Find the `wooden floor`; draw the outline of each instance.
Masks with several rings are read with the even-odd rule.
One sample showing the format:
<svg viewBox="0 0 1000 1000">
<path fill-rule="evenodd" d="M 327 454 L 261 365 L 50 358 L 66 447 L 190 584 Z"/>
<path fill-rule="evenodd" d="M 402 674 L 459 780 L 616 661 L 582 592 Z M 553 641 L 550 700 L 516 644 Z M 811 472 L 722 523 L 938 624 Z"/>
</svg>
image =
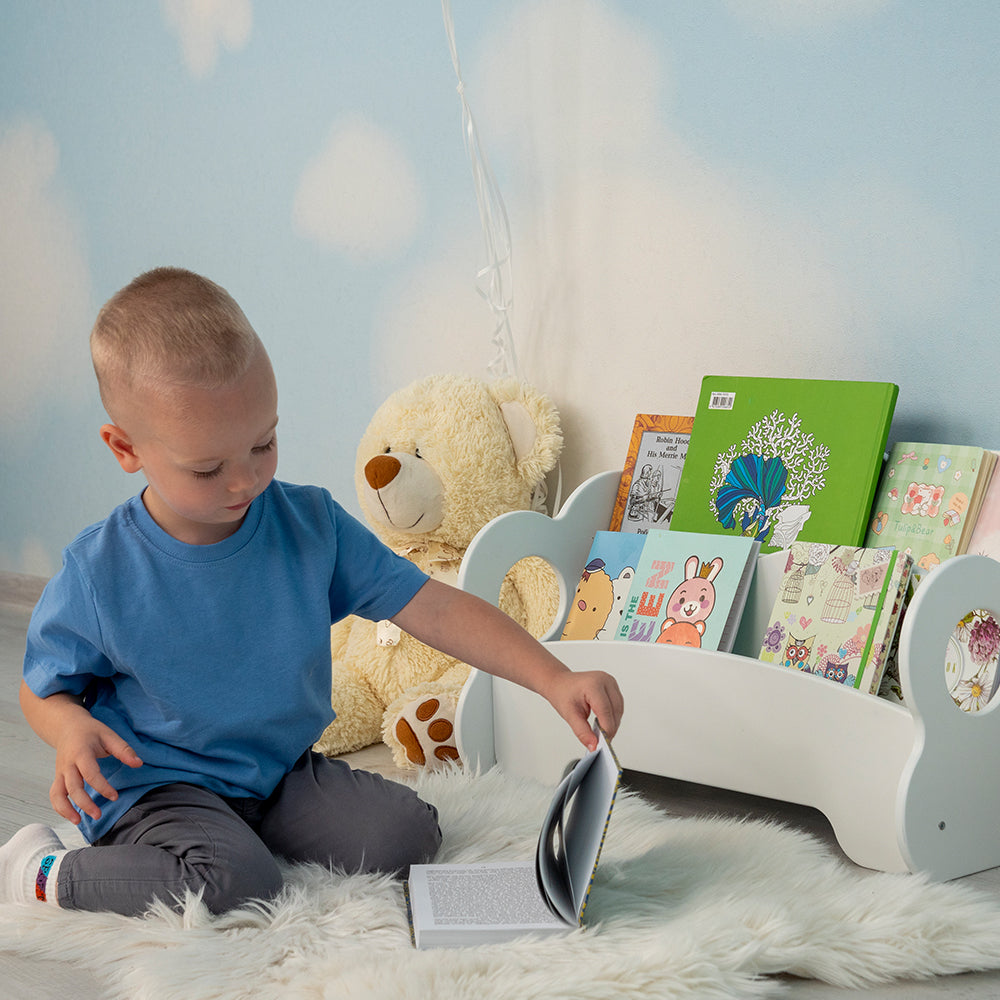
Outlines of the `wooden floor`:
<svg viewBox="0 0 1000 1000">
<path fill-rule="evenodd" d="M 48 789 L 52 779 L 54 752 L 34 736 L 20 713 L 17 696 L 27 623 L 43 582 L 37 578 L 0 574 L 0 842 L 5 842 L 21 825 L 37 821 L 66 826 L 48 805 Z M 837 851 L 830 828 L 823 816 L 812 810 L 627 772 L 627 781 L 674 815 L 724 814 L 772 818 L 806 829 L 827 841 Z M 865 995 L 876 1000 L 994 1000 L 1000 996 L 1000 972 L 940 978 L 928 983 L 903 983 L 859 993 L 833 988 L 820 983 L 786 978 L 787 995 L 795 1000 L 845 1000 L 849 996 Z M 97 982 L 77 968 L 52 962 L 39 965 L 0 953 L 0 996 L 7 1000 L 108 1000 Z M 385 747 L 377 746 L 350 756 L 352 765 L 392 775 L 395 770 Z M 1000 868 L 968 879 L 1000 899 Z"/>
</svg>

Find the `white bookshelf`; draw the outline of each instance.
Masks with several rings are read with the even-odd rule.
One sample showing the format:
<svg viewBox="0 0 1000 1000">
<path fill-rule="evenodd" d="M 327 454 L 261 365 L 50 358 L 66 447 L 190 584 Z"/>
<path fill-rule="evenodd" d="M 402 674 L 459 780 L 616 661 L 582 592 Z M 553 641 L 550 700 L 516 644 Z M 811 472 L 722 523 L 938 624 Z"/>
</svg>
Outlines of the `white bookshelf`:
<svg viewBox="0 0 1000 1000">
<path fill-rule="evenodd" d="M 1000 786 L 992 772 L 1000 756 L 1000 714 L 989 708 L 973 715 L 959 710 L 948 693 L 944 670 L 946 645 L 956 623 L 972 608 L 1000 609 L 1000 563 L 978 556 L 957 557 L 936 568 L 919 588 L 905 617 L 900 642 L 900 672 L 908 707 L 755 658 L 780 579 L 784 557 L 762 556 L 733 654 L 653 644 L 544 640 L 551 651 L 574 670 L 604 669 L 616 676 L 626 699 L 626 714 L 613 745 L 625 768 L 815 807 L 827 817 L 844 852 L 860 866 L 887 871 L 922 871 L 941 881 L 1000 865 Z M 468 548 L 459 576 L 459 586 L 495 603 L 506 571 L 522 557 L 536 554 L 552 564 L 561 585 L 560 623 L 597 529 L 607 528 L 620 473 L 608 471 L 581 484 L 555 519 L 524 510 L 503 515 L 484 527 Z M 497 763 L 510 772 L 549 782 L 564 761 L 580 754 L 574 736 L 543 698 L 474 670 L 458 703 L 457 734 L 463 761 L 483 768 Z"/>
</svg>

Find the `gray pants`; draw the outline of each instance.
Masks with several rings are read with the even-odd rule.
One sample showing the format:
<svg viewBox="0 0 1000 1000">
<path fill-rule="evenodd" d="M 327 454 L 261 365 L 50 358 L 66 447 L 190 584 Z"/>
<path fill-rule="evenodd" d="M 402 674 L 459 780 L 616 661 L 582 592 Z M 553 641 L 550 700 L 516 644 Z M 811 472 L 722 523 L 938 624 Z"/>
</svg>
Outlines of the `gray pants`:
<svg viewBox="0 0 1000 1000">
<path fill-rule="evenodd" d="M 405 873 L 410 864 L 429 861 L 442 841 L 436 810 L 405 786 L 369 772 L 352 770 L 345 762 L 307 752 L 268 799 L 228 799 L 190 784 L 172 784 L 153 790 L 128 811 L 110 831 L 91 846 L 68 853 L 58 873 L 58 903 L 63 908 L 140 915 L 156 897 L 174 906 L 188 891 L 200 893 L 209 910 L 219 914 L 252 898 L 271 898 L 283 886 L 275 855 L 294 862 L 313 862 L 354 872 Z"/>
</svg>

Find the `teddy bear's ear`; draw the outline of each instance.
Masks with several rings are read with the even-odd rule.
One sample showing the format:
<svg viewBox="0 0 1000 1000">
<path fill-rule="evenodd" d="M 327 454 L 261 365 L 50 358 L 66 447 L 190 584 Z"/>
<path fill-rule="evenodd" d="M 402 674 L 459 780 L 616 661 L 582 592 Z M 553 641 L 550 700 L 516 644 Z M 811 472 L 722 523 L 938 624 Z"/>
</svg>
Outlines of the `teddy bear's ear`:
<svg viewBox="0 0 1000 1000">
<path fill-rule="evenodd" d="M 546 474 L 555 468 L 563 445 L 563 440 L 558 412 L 550 399 L 529 385 L 516 379 L 502 379 L 490 385 L 489 390 L 500 410 L 514 449 L 517 472 L 522 481 L 533 488 L 542 483 Z"/>
<path fill-rule="evenodd" d="M 516 463 L 530 455 L 535 445 L 538 435 L 536 427 L 526 407 L 520 401 L 511 401 L 500 404 L 501 414 L 506 425 L 514 450 Z"/>
</svg>

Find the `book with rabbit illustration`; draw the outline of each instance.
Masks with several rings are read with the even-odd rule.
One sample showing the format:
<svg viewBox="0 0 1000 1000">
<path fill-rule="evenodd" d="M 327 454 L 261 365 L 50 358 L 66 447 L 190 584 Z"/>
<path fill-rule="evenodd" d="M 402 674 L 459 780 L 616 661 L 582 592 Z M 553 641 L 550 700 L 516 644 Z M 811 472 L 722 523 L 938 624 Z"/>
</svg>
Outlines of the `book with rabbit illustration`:
<svg viewBox="0 0 1000 1000">
<path fill-rule="evenodd" d="M 863 692 L 877 694 L 895 637 L 908 588 L 912 558 L 893 547 L 870 548 L 798 542 L 789 547 L 785 569 L 759 655 L 760 659 L 817 675 Z"/>
<path fill-rule="evenodd" d="M 633 583 L 616 636 L 617 641 L 654 642 L 729 651 L 732 647 L 756 564 L 760 543 L 751 538 L 651 529 L 646 536 Z"/>
<path fill-rule="evenodd" d="M 795 540 L 862 545 L 899 388 L 892 383 L 733 376 L 704 377 L 671 525 L 672 529 L 756 537 L 765 553 L 786 548 Z"/>
</svg>

